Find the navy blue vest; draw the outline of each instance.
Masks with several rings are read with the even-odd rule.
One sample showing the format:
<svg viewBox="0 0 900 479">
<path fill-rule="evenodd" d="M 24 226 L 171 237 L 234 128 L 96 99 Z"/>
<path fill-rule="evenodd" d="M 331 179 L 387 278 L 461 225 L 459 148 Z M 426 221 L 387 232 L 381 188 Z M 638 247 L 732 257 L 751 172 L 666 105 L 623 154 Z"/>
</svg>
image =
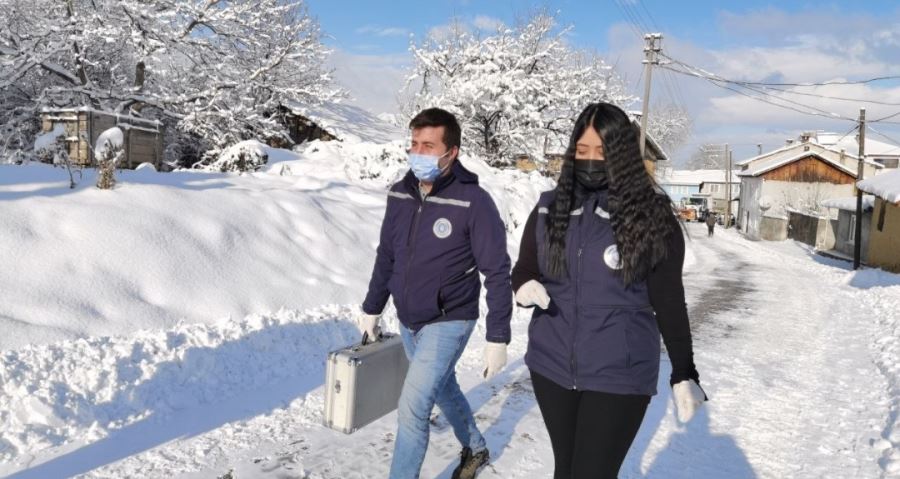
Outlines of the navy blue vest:
<svg viewBox="0 0 900 479">
<path fill-rule="evenodd" d="M 547 311 L 536 307 L 529 328 L 529 341 L 525 361 L 529 368 L 566 388 L 625 394 L 652 395 L 656 393 L 660 356 L 660 335 L 645 283 L 639 282 L 626 287 L 617 272 L 621 267 L 617 248 L 607 209 L 606 192 L 591 193 L 585 198 L 581 207 L 571 212 L 566 239 L 568 274 L 563 278 L 552 278 L 546 270 L 548 208 L 553 198 L 553 191 L 540 195 L 536 231 L 541 280 L 552 301 Z"/>
</svg>

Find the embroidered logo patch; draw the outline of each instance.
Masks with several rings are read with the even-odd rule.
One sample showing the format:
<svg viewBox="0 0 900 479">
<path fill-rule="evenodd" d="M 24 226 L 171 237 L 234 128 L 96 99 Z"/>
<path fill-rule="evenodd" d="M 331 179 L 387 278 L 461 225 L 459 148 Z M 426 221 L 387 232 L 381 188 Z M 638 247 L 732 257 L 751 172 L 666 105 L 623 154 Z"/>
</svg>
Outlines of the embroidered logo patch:
<svg viewBox="0 0 900 479">
<path fill-rule="evenodd" d="M 452 226 L 449 220 L 445 218 L 440 218 L 434 223 L 433 228 L 434 233 L 437 238 L 444 239 L 450 236 L 452 232 Z"/>
<path fill-rule="evenodd" d="M 621 259 L 616 245 L 609 245 L 604 252 L 603 258 L 606 265 L 610 268 L 615 270 L 622 269 Z"/>
</svg>

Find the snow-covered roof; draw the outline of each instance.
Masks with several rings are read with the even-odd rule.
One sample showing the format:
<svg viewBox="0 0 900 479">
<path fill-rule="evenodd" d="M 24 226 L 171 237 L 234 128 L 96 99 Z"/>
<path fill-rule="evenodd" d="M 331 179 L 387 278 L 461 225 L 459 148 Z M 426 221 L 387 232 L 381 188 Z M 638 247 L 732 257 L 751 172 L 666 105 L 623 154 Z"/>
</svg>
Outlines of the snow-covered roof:
<svg viewBox="0 0 900 479">
<path fill-rule="evenodd" d="M 408 135 L 406 130 L 383 120 L 363 109 L 355 106 L 341 103 L 326 103 L 319 105 L 309 105 L 299 102 L 286 102 L 285 107 L 298 114 L 312 121 L 318 126 L 343 141 L 349 141 L 379 143 L 386 143 L 403 139 Z"/>
<path fill-rule="evenodd" d="M 745 177 L 755 177 L 775 169 L 806 157 L 813 156 L 854 177 L 857 177 L 857 172 L 832 159 L 827 155 L 811 149 L 809 150 L 801 150 L 797 152 L 792 152 L 789 150 L 783 150 L 778 154 L 767 160 L 761 162 L 753 167 L 738 173 L 738 176 Z"/>
<path fill-rule="evenodd" d="M 853 197 L 833 198 L 820 202 L 823 207 L 834 208 L 839 210 L 854 211 L 856 210 L 857 199 L 854 195 Z M 875 197 L 871 195 L 863 195 L 863 209 L 866 211 L 871 211 L 874 207 Z"/>
<path fill-rule="evenodd" d="M 863 191 L 874 195 L 894 204 L 900 204 L 900 170 L 893 170 L 888 172 L 882 173 L 861 181 L 857 183 L 858 188 Z"/>
<path fill-rule="evenodd" d="M 702 169 L 700 170 L 673 170 L 664 176 L 658 176 L 657 181 L 662 185 L 679 185 L 698 186 L 702 183 L 725 183 L 726 177 L 726 171 L 717 169 Z M 738 183 L 741 179 L 732 171 L 732 183 Z"/>
<path fill-rule="evenodd" d="M 825 132 L 827 133 L 817 133 L 813 140 L 819 144 L 830 148 L 839 150 L 843 149 L 849 152 L 857 153 L 859 149 L 859 143 L 856 135 L 840 135 L 836 133 Z M 867 137 L 865 141 L 865 157 L 871 157 L 875 156 L 879 157 L 890 156 L 900 157 L 900 146 L 887 143 Z"/>
</svg>

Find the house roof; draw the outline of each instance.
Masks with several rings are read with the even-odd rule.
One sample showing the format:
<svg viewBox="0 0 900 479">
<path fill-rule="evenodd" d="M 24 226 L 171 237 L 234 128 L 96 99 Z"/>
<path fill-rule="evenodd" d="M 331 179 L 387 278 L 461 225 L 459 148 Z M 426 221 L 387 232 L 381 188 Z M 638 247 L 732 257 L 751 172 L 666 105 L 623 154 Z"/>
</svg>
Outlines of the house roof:
<svg viewBox="0 0 900 479">
<path fill-rule="evenodd" d="M 834 198 L 825 200 L 821 202 L 821 205 L 825 207 L 848 211 L 856 211 L 857 199 L 854 195 L 853 197 Z M 863 207 L 864 211 L 871 211 L 874 207 L 875 197 L 871 195 L 863 195 Z"/>
<path fill-rule="evenodd" d="M 856 178 L 857 172 L 832 159 L 825 153 L 811 149 L 809 150 L 802 150 L 795 152 L 790 149 L 785 149 L 768 159 L 760 162 L 754 166 L 738 173 L 738 176 L 745 177 L 756 177 L 768 172 L 806 157 L 813 156 Z"/>
<path fill-rule="evenodd" d="M 356 106 L 340 103 L 326 103 L 318 105 L 311 105 L 296 101 L 291 101 L 283 104 L 293 113 L 302 116 L 310 120 L 323 129 L 342 141 L 382 143 L 405 139 L 408 132 L 404 129 L 382 120 L 365 110 Z"/>
<path fill-rule="evenodd" d="M 725 183 L 726 177 L 726 171 L 717 169 L 703 169 L 699 170 L 674 170 L 666 176 L 661 176 L 657 177 L 657 182 L 662 185 L 676 185 L 699 186 L 703 183 Z M 737 184 L 740 180 L 733 170 L 732 175 L 732 182 Z"/>
<path fill-rule="evenodd" d="M 857 153 L 859 149 L 859 143 L 856 135 L 840 135 L 836 133 L 825 132 L 827 133 L 817 133 L 814 139 L 816 142 L 824 146 L 839 150 L 842 149 L 849 152 Z M 887 143 L 867 137 L 865 141 L 865 157 L 900 157 L 900 146 Z"/>
<path fill-rule="evenodd" d="M 857 183 L 858 188 L 863 191 L 874 195 L 891 203 L 900 205 L 900 170 L 895 170 L 897 169 L 882 173 L 861 181 Z"/>
</svg>

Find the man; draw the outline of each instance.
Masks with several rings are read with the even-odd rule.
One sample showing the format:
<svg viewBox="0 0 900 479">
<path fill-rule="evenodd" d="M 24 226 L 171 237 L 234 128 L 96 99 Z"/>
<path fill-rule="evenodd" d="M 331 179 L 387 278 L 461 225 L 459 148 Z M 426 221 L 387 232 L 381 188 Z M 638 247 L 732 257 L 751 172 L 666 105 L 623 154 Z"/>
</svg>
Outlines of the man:
<svg viewBox="0 0 900 479">
<path fill-rule="evenodd" d="M 716 216 L 712 211 L 707 214 L 706 222 L 708 229 L 708 238 L 713 236 L 716 223 Z"/>
<path fill-rule="evenodd" d="M 484 376 L 489 378 L 505 366 L 512 308 L 512 296 L 505 227 L 489 194 L 478 185 L 478 178 L 457 161 L 461 139 L 460 126 L 452 113 L 432 107 L 421 112 L 411 120 L 410 172 L 390 189 L 374 269 L 359 320 L 360 329 L 372 337 L 378 336 L 379 317 L 391 295 L 401 324 L 401 336 L 410 365 L 398 405 L 398 430 L 389 478 L 417 478 L 424 460 L 429 438 L 430 415 L 435 403 L 439 406 L 462 445 L 461 460 L 453 474 L 453 478 L 473 478 L 490 459 L 485 441 L 475 423 L 472 411 L 456 380 L 455 366 L 474 328 L 479 315 L 480 273 L 485 276 L 488 309 Z"/>
</svg>

